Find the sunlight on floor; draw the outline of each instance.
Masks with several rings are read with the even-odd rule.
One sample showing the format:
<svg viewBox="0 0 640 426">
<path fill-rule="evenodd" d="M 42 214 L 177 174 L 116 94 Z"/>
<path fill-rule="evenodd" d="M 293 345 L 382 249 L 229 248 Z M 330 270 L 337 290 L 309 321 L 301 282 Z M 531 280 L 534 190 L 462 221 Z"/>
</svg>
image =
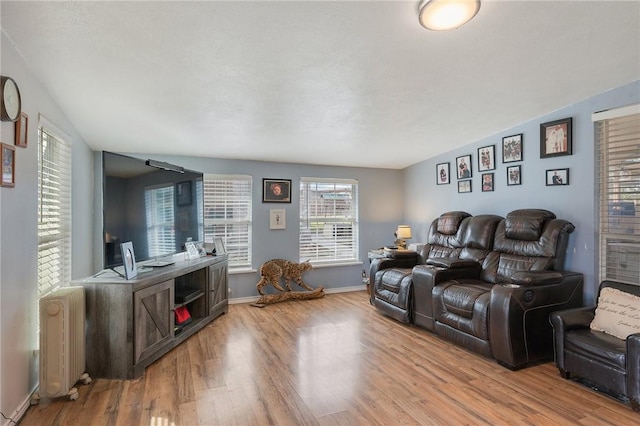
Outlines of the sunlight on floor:
<svg viewBox="0 0 640 426">
<path fill-rule="evenodd" d="M 176 426 L 175 422 L 171 421 L 168 420 L 170 419 L 165 418 L 151 417 L 150 424 L 150 426 Z"/>
</svg>

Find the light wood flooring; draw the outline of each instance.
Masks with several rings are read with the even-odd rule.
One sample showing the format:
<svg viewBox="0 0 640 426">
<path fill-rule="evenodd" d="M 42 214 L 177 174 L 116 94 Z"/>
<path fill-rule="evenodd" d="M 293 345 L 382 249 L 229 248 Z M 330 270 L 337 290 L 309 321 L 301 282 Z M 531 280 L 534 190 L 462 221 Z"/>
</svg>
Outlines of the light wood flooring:
<svg viewBox="0 0 640 426">
<path fill-rule="evenodd" d="M 367 294 L 363 291 L 328 295 L 321 299 L 289 302 L 258 308 L 245 304 L 231 305 L 229 311 L 148 368 L 140 379 L 130 381 L 98 379 L 87 385 L 79 385 L 79 400 L 45 400 L 29 408 L 20 425 L 128 425 L 161 426 L 210 425 L 597 425 L 628 425 L 640 423 L 640 416 L 624 404 L 575 382 L 562 379 L 551 362 L 514 372 L 447 342 L 422 329 L 403 325 L 380 314 L 368 303 Z"/>
</svg>

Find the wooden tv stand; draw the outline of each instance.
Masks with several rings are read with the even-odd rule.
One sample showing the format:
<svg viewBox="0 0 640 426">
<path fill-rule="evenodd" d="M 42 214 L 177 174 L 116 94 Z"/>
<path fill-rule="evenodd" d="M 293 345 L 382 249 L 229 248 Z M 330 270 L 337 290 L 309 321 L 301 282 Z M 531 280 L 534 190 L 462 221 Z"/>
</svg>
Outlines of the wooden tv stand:
<svg viewBox="0 0 640 426">
<path fill-rule="evenodd" d="M 73 281 L 72 285 L 84 286 L 86 294 L 86 370 L 93 378 L 132 379 L 142 375 L 146 367 L 191 336 L 217 317 L 228 311 L 228 255 L 208 256 L 190 260 L 178 261 L 172 265 L 154 269 L 141 268 L 136 279 L 126 280 L 109 271 L 103 271 L 91 277 Z M 191 317 L 191 323 L 176 328 L 174 310 L 185 305 Z M 176 292 L 187 297 L 176 301 Z"/>
</svg>

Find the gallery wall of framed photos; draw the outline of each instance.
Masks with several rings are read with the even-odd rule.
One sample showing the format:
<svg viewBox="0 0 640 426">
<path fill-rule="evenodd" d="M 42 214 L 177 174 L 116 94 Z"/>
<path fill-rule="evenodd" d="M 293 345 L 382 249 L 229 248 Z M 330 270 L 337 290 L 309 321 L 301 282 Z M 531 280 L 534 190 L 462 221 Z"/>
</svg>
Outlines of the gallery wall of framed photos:
<svg viewBox="0 0 640 426">
<path fill-rule="evenodd" d="M 497 190 L 495 176 L 496 172 L 503 173 L 506 178 L 506 187 L 522 185 L 522 178 L 524 159 L 523 153 L 524 141 L 524 132 L 503 137 L 498 147 L 499 152 L 496 156 L 496 145 L 488 145 L 477 148 L 475 159 L 480 178 L 480 184 L 481 192 L 492 192 Z M 540 159 L 551 158 L 572 155 L 573 151 L 573 117 L 568 117 L 539 124 Z M 471 193 L 473 176 L 473 154 L 466 154 L 455 157 L 454 170 L 458 193 Z M 540 181 L 545 186 L 564 186 L 569 185 L 569 168 L 555 168 L 546 170 Z M 436 163 L 436 185 L 447 185 L 451 183 L 451 162 Z M 503 172 L 498 171 L 498 159 L 504 168 Z"/>
</svg>

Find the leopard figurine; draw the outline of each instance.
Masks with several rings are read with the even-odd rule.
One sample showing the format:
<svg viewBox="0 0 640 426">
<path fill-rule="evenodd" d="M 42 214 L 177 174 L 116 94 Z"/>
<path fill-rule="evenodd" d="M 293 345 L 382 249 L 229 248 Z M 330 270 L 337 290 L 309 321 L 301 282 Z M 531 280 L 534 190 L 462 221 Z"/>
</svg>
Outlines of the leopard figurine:
<svg viewBox="0 0 640 426">
<path fill-rule="evenodd" d="M 307 271 L 314 269 L 309 261 L 298 263 L 293 262 L 283 259 L 273 259 L 266 262 L 261 266 L 260 271 L 261 278 L 256 287 L 260 295 L 264 295 L 262 288 L 270 283 L 278 290 L 282 292 L 285 291 L 280 284 L 280 279 L 283 278 L 286 291 L 292 291 L 288 281 L 293 281 L 299 286 L 312 292 L 314 289 L 306 284 L 302 279 L 302 274 Z"/>
</svg>

